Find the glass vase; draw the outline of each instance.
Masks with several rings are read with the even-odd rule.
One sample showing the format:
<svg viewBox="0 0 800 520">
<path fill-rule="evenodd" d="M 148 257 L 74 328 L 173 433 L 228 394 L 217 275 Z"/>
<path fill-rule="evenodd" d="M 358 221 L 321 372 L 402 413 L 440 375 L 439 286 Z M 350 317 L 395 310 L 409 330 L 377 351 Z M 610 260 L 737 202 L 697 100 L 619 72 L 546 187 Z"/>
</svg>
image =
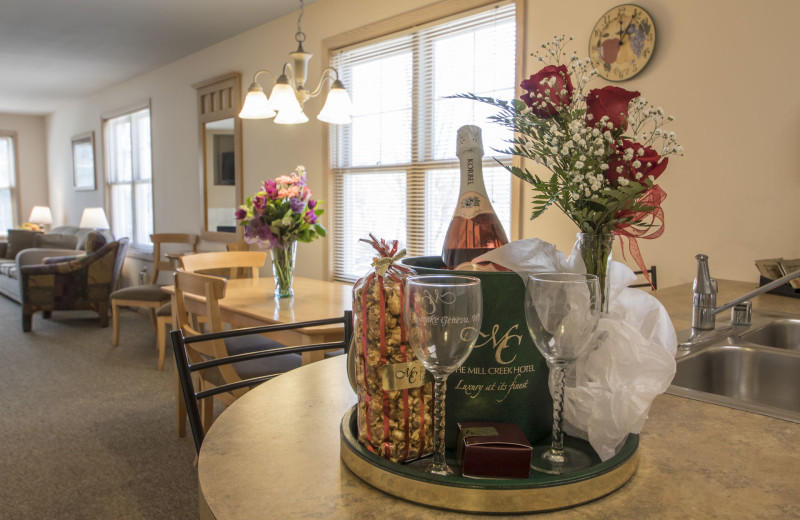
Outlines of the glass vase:
<svg viewBox="0 0 800 520">
<path fill-rule="evenodd" d="M 612 248 L 615 236 L 615 234 L 577 233 L 577 240 L 573 250 L 579 252 L 585 266 L 587 274 L 593 274 L 598 276 L 599 280 L 601 299 L 602 303 L 600 309 L 602 313 L 608 313 L 609 309 L 609 296 L 610 280 L 608 276 L 612 253 Z"/>
<path fill-rule="evenodd" d="M 283 247 L 279 246 L 271 249 L 273 272 L 275 286 L 274 297 L 279 298 L 291 297 L 294 293 L 292 288 L 297 242 L 293 241 Z"/>
</svg>

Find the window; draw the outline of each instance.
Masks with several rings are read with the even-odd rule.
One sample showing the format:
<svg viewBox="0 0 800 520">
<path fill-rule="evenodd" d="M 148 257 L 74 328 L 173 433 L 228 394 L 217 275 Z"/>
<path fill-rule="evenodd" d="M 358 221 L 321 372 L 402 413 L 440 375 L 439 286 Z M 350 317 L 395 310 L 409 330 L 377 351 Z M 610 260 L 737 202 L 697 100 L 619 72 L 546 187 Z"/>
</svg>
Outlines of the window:
<svg viewBox="0 0 800 520">
<path fill-rule="evenodd" d="M 150 114 L 149 108 L 144 108 L 104 120 L 104 135 L 106 162 L 106 176 L 110 201 L 110 215 L 113 234 L 117 237 L 129 237 L 131 246 L 140 249 L 152 249 L 150 236 L 153 232 L 152 177 Z"/>
<path fill-rule="evenodd" d="M 445 233 L 457 201 L 460 175 L 455 150 L 457 129 L 466 124 L 476 124 L 482 128 L 484 148 L 484 180 L 494 208 L 509 234 L 511 230 L 511 176 L 493 157 L 510 165 L 511 156 L 499 156 L 493 149 L 504 149 L 512 135 L 498 125 L 488 123 L 488 116 L 495 112 L 490 106 L 461 99 L 448 99 L 453 94 L 472 92 L 484 96 L 512 99 L 515 93 L 516 47 L 515 5 L 493 5 L 489 8 L 361 44 L 332 51 L 332 63 L 349 89 L 353 102 L 353 124 L 331 127 L 331 169 L 335 203 L 333 207 L 333 273 L 336 280 L 351 281 L 367 272 L 373 256 L 371 249 L 357 240 L 372 233 L 381 238 L 399 240 L 410 256 L 440 255 Z"/>
<path fill-rule="evenodd" d="M 4 234 L 6 230 L 15 227 L 16 223 L 17 208 L 16 181 L 17 177 L 16 170 L 15 145 L 15 134 L 10 132 L 0 132 L 0 233 Z"/>
</svg>

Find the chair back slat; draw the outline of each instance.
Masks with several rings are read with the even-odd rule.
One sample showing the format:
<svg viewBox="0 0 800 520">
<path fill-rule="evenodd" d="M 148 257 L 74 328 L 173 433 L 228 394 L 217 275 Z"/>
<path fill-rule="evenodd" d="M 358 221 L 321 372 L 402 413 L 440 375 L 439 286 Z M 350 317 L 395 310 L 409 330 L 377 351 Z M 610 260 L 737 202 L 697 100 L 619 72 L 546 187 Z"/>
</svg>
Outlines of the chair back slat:
<svg viewBox="0 0 800 520">
<path fill-rule="evenodd" d="M 175 279 L 176 289 L 183 294 L 187 294 L 205 297 L 210 288 L 213 295 L 220 299 L 225 297 L 227 285 L 227 281 L 223 278 L 197 273 L 188 272 L 181 270 L 175 272 Z"/>
<path fill-rule="evenodd" d="M 288 324 L 272 325 L 210 333 L 187 337 L 181 330 L 175 330 L 170 333 L 178 374 L 196 449 L 199 453 L 205 435 L 198 402 L 202 399 L 208 399 L 220 394 L 249 388 L 278 376 L 273 374 L 228 383 L 214 387 L 196 389 L 191 373 L 215 367 L 220 368 L 238 362 L 294 353 L 331 349 L 348 348 L 353 334 L 352 321 L 352 311 L 347 310 L 342 317 Z M 219 340 L 251 334 L 260 334 L 280 330 L 304 329 L 315 326 L 342 323 L 344 328 L 342 341 L 309 345 L 292 346 L 222 357 L 192 363 L 187 354 L 187 345 L 212 340 Z"/>
<path fill-rule="evenodd" d="M 199 238 L 197 234 L 187 233 L 155 233 L 150 235 L 151 241 L 154 243 L 170 243 L 187 244 L 196 247 Z"/>
<path fill-rule="evenodd" d="M 326 350 L 342 348 L 340 341 L 294 346 L 287 346 L 278 348 L 270 349 L 267 354 L 263 354 L 262 351 L 248 352 L 229 356 L 222 358 L 210 359 L 191 364 L 190 371 L 194 372 L 219 366 L 225 364 L 242 362 L 257 359 L 295 353 L 311 352 L 321 350 Z M 184 338 L 184 344 L 188 343 L 187 338 Z"/>
<path fill-rule="evenodd" d="M 185 271 L 194 272 L 213 270 L 228 270 L 228 276 L 231 278 L 238 278 L 240 270 L 245 271 L 247 276 L 255 279 L 259 277 L 259 268 L 265 265 L 266 259 L 266 252 L 260 251 L 220 251 L 216 252 L 207 252 L 188 255 L 181 258 L 182 267 Z"/>
<path fill-rule="evenodd" d="M 342 318 L 332 318 L 309 321 L 270 325 L 261 326 L 237 329 L 216 333 L 204 333 L 202 338 L 188 337 L 185 340 L 187 344 L 199 341 L 206 341 L 210 339 L 223 338 L 282 331 L 289 330 L 295 330 L 335 324 L 342 322 Z"/>
</svg>

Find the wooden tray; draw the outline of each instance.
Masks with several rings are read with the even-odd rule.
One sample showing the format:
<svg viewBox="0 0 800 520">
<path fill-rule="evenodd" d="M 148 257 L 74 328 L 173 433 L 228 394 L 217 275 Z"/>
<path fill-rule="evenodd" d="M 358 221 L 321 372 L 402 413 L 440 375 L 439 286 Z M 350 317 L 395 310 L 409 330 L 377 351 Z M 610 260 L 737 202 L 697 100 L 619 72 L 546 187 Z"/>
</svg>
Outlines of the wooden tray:
<svg viewBox="0 0 800 520">
<path fill-rule="evenodd" d="M 368 451 L 358 441 L 356 421 L 356 406 L 344 415 L 341 425 L 341 457 L 346 466 L 364 481 L 382 491 L 400 498 L 428 506 L 463 512 L 493 513 L 497 514 L 538 512 L 573 507 L 602 497 L 618 489 L 632 477 L 637 467 L 638 434 L 629 436 L 617 455 L 605 462 L 593 455 L 595 464 L 589 468 L 566 475 L 554 476 L 532 471 L 528 479 L 477 479 L 458 476 L 440 477 L 427 474 L 409 466 L 390 462 Z M 579 439 L 567 438 L 565 444 L 584 449 L 585 453 L 594 453 L 589 444 Z"/>
</svg>

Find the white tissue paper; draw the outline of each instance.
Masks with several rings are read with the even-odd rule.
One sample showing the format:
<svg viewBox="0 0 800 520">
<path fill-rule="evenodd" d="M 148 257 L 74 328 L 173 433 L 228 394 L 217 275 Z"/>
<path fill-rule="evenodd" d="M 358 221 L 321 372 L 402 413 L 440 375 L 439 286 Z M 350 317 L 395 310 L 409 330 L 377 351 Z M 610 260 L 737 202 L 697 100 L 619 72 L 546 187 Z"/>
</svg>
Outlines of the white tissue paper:
<svg viewBox="0 0 800 520">
<path fill-rule="evenodd" d="M 587 439 L 603 461 L 613 457 L 624 442 L 628 434 L 640 432 L 654 397 L 665 391 L 674 377 L 677 337 L 668 314 L 659 301 L 649 293 L 628 287 L 636 278 L 632 270 L 623 264 L 612 260 L 609 271 L 610 287 L 609 292 L 610 304 L 609 313 L 602 316 L 598 325 L 595 348 L 577 360 L 568 372 L 564 408 L 564 427 L 567 434 Z M 489 261 L 515 271 L 525 281 L 530 274 L 541 272 L 586 272 L 581 256 L 573 250 L 568 259 L 551 244 L 535 238 L 512 242 L 476 258 L 474 262 Z"/>
</svg>

